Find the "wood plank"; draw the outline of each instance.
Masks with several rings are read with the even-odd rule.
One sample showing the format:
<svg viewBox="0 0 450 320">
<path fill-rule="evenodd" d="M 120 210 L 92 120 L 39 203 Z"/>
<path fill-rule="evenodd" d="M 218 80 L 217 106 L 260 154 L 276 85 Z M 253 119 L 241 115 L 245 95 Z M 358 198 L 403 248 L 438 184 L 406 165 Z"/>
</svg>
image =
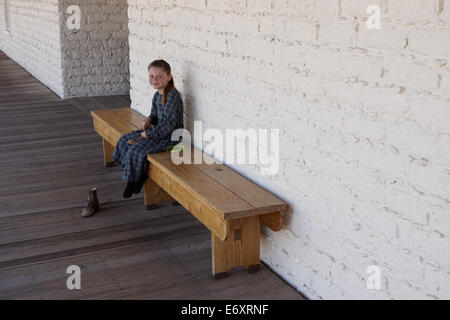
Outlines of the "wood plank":
<svg viewBox="0 0 450 320">
<path fill-rule="evenodd" d="M 119 115 L 114 112 L 111 112 L 111 110 L 93 110 L 92 112 L 91 110 L 91 115 L 101 119 L 106 123 L 113 127 L 114 129 L 123 134 L 136 130 L 138 130 L 138 126 L 134 125 L 134 124 L 127 121 L 124 121 Z"/>
<path fill-rule="evenodd" d="M 117 142 L 123 134 L 114 128 L 112 127 L 106 122 L 102 119 L 98 117 L 94 117 L 93 120 L 93 127 L 96 132 L 104 139 L 110 144 L 114 146 L 118 143 Z"/>
<path fill-rule="evenodd" d="M 112 161 L 112 157 L 114 150 L 114 146 L 109 143 L 105 138 L 102 138 L 103 151 L 104 157 L 104 164 L 105 166 L 109 166 L 110 163 L 114 161 Z"/>
<path fill-rule="evenodd" d="M 287 204 L 277 197 L 227 166 L 223 164 L 212 163 L 212 164 L 203 163 L 201 164 L 194 164 L 195 167 L 203 172 L 228 189 L 234 191 L 237 195 L 257 209 L 258 214 L 262 214 L 279 210 L 287 210 Z M 212 162 L 213 158 L 204 153 L 204 156 Z"/>
<path fill-rule="evenodd" d="M 243 266 L 248 269 L 256 266 L 260 264 L 260 222 L 258 216 L 254 216 L 240 219 L 234 219 L 230 221 L 229 234 L 224 242 L 222 241 L 213 234 L 211 235 L 212 257 L 212 272 L 214 275 L 226 273 L 232 268 L 238 266 Z"/>
<path fill-rule="evenodd" d="M 219 163 L 208 164 L 203 163 L 201 164 L 192 164 L 195 168 L 204 173 L 215 181 L 226 188 L 229 192 L 226 193 L 229 203 L 236 204 L 236 198 L 240 198 L 250 205 L 252 209 L 241 201 L 239 203 L 245 207 L 232 208 L 220 206 L 224 201 L 219 197 L 223 195 L 222 191 L 208 196 L 203 195 L 201 201 L 207 201 L 210 205 L 218 207 L 219 211 L 224 214 L 225 219 L 243 217 L 261 214 L 273 214 L 269 217 L 261 220 L 262 222 L 267 224 L 272 230 L 279 230 L 282 223 L 281 216 L 275 212 L 284 212 L 287 208 L 287 204 L 278 198 L 223 164 Z M 114 113 L 121 119 L 127 122 L 133 121 L 137 126 L 145 117 L 136 112 L 127 108 L 114 109 Z M 149 156 L 149 160 L 154 159 L 159 162 L 164 161 L 167 165 L 171 155 L 170 151 Z M 185 148 L 191 147 L 192 162 L 194 156 L 194 152 L 199 152 L 212 163 L 214 159 L 192 146 L 188 146 L 185 142 Z M 211 183 L 209 179 L 197 183 L 200 186 Z M 108 113 L 104 112 L 99 114 L 103 117 Z M 189 168 L 188 165 L 184 165 L 184 169 Z M 194 175 L 196 174 L 191 174 L 190 181 Z M 166 165 L 166 170 L 170 169 Z M 234 193 L 234 197 L 229 193 Z M 186 185 L 188 180 L 185 180 Z"/>
<path fill-rule="evenodd" d="M 171 180 L 175 181 L 181 186 L 195 196 L 195 199 L 216 210 L 221 218 L 225 219 L 229 219 L 247 214 L 252 215 L 253 208 L 234 193 L 224 187 L 208 176 L 191 165 L 187 164 L 176 165 L 170 160 L 154 160 L 153 156 L 157 154 L 149 154 L 147 157 L 150 161 L 152 165 L 162 171 Z"/>
<path fill-rule="evenodd" d="M 119 117 L 125 121 L 129 122 L 135 126 L 137 128 L 139 128 L 141 121 L 143 121 L 147 119 L 148 118 L 143 115 L 142 115 L 138 112 L 130 108 L 121 108 L 117 109 L 112 109 L 111 111 L 118 115 Z"/>
<path fill-rule="evenodd" d="M 173 208 L 173 210 L 154 210 L 151 215 L 143 214 L 146 212 L 142 208 L 142 200 L 138 198 L 129 200 L 114 199 L 108 202 L 106 198 L 100 197 L 100 211 L 91 219 L 80 219 L 80 206 L 72 208 L 65 207 L 57 210 L 49 210 L 41 211 L 38 209 L 27 214 L 15 215 L 0 217 L 0 244 L 17 245 L 22 245 L 23 242 L 32 242 L 36 239 L 50 238 L 57 239 L 56 237 L 68 234 L 91 232 L 99 228 L 109 228 L 116 227 L 123 224 L 129 224 L 136 222 L 144 221 L 148 219 L 158 219 L 162 220 L 173 215 L 186 214 L 183 208 Z M 118 210 L 120 207 L 127 210 Z M 102 188 L 103 195 L 105 190 Z"/>
<path fill-rule="evenodd" d="M 186 231 L 193 228 L 198 232 L 207 231 L 204 227 L 187 215 L 172 216 L 161 219 L 153 219 L 115 226 L 95 229 L 80 232 L 68 233 L 51 237 L 46 237 L 29 241 L 15 242 L 0 245 L 0 270 L 30 264 L 38 263 L 45 261 L 94 252 L 97 252 L 144 242 L 154 241 L 158 241 L 165 233 L 183 229 Z"/>
<path fill-rule="evenodd" d="M 235 192 L 244 200 L 256 208 L 262 207 L 269 208 L 268 210 L 287 209 L 287 205 L 285 202 L 256 184 L 235 171 L 221 162 L 191 145 L 183 143 L 184 150 L 189 147 L 191 148 L 191 161 L 194 166 L 228 189 Z M 200 152 L 202 155 L 210 164 L 204 162 L 200 164 L 194 164 L 194 152 Z M 170 153 L 159 153 L 152 156 L 156 160 L 170 159 L 171 155 Z"/>
<path fill-rule="evenodd" d="M 286 213 L 285 212 L 283 209 L 283 211 L 273 212 L 275 213 L 264 214 L 260 215 L 260 219 L 261 223 L 262 223 L 268 227 L 273 231 L 279 231 L 282 229 L 283 223 L 282 215 Z"/>
<path fill-rule="evenodd" d="M 156 183 L 150 178 L 147 178 L 144 185 L 144 203 L 147 209 L 148 209 L 153 205 L 159 204 L 160 202 L 165 201 L 171 200 L 174 199 Z"/>
<path fill-rule="evenodd" d="M 191 149 L 191 161 L 192 165 L 184 164 L 179 166 L 185 168 L 191 166 L 209 177 L 222 186 L 230 192 L 234 193 L 234 197 L 229 198 L 232 199 L 238 197 L 248 204 L 252 209 L 239 212 L 230 212 L 228 217 L 238 218 L 260 214 L 270 214 L 274 212 L 284 212 L 289 207 L 285 202 L 257 185 L 253 182 L 247 179 L 232 169 L 226 166 L 222 163 L 211 163 L 216 160 L 191 145 L 183 143 L 184 150 Z M 162 152 L 149 155 L 148 157 L 149 161 L 154 161 L 160 163 L 165 163 L 172 162 L 170 152 Z M 194 164 L 194 153 L 196 152 L 206 156 L 211 164 L 204 163 L 198 164 Z M 271 218 L 263 221 L 273 221 L 274 217 Z M 210 201 L 214 201 L 213 197 Z"/>
<path fill-rule="evenodd" d="M 150 163 L 149 170 L 149 178 L 156 183 L 168 193 L 194 216 L 205 226 L 221 240 L 225 240 L 228 234 L 228 220 L 225 220 L 222 213 L 217 211 L 217 208 L 206 202 L 198 200 L 199 196 L 197 192 L 190 187 L 187 186 L 186 183 L 172 173 L 166 170 L 162 170 L 161 167 Z"/>
</svg>

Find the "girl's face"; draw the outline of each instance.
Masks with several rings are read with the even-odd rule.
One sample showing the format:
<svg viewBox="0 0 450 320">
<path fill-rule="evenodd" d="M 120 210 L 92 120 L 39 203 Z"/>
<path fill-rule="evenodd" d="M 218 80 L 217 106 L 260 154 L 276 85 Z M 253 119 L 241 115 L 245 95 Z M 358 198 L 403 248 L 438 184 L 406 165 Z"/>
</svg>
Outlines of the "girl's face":
<svg viewBox="0 0 450 320">
<path fill-rule="evenodd" d="M 172 75 L 170 74 L 166 74 L 164 70 L 162 68 L 156 67 L 151 67 L 149 70 L 149 84 L 155 89 L 161 90 L 165 88 L 170 80 L 172 79 Z"/>
</svg>

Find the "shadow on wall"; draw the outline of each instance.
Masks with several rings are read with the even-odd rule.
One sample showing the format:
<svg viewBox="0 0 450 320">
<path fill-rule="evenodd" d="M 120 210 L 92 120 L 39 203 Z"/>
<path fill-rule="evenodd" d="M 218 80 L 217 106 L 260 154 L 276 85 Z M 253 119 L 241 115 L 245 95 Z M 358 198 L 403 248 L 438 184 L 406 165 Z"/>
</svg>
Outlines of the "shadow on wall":
<svg viewBox="0 0 450 320">
<path fill-rule="evenodd" d="M 183 91 L 184 111 L 185 115 L 184 122 L 185 128 L 190 131 L 193 136 L 194 120 L 194 107 L 193 99 L 191 94 L 192 82 L 192 71 L 191 65 L 188 60 L 184 60 L 187 61 L 183 65 L 182 73 L 184 77 L 181 81 L 183 85 Z M 180 82 L 178 79 L 175 79 L 175 86 L 178 88 L 181 87 L 179 84 L 177 87 L 177 83 L 180 84 Z"/>
<path fill-rule="evenodd" d="M 174 78 L 175 82 L 175 85 L 178 89 L 183 88 L 183 96 L 185 117 L 184 120 L 185 127 L 191 134 L 192 143 L 198 147 L 194 140 L 195 135 L 194 130 L 194 121 L 198 121 L 203 120 L 196 117 L 196 108 L 198 107 L 195 102 L 195 98 L 192 94 L 192 89 L 195 82 L 195 73 L 199 71 L 191 69 L 194 62 L 187 59 L 183 59 L 182 68 L 179 73 L 183 75 L 183 79 Z M 291 205 L 289 205 L 289 209 L 282 215 L 283 223 L 284 227 L 287 227 L 291 225 L 294 211 Z M 235 165 L 234 167 L 235 171 L 239 165 Z M 202 146 L 204 150 L 205 145 L 203 141 Z M 218 118 L 222 117 L 219 113 Z"/>
</svg>

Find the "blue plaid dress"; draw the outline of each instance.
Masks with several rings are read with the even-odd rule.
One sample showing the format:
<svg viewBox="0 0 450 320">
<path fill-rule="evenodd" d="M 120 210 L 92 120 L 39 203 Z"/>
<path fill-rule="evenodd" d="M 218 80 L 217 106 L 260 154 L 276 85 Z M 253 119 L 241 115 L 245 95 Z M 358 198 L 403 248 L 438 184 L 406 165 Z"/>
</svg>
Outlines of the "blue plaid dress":
<svg viewBox="0 0 450 320">
<path fill-rule="evenodd" d="M 179 128 L 184 128 L 183 121 L 184 106 L 180 94 L 177 90 L 173 89 L 167 93 L 166 105 L 161 103 L 162 97 L 157 90 L 153 98 L 150 117 L 152 118 L 152 126 L 145 131 L 147 138 L 139 140 L 136 144 L 131 146 L 126 141 L 141 134 L 143 130 L 136 130 L 124 135 L 118 140 L 113 153 L 112 159 L 120 164 L 124 168 L 123 175 L 123 180 L 127 182 L 135 182 L 139 180 L 142 175 L 147 173 L 148 165 L 146 158 L 147 154 L 155 153 L 165 151 L 170 147 L 178 143 L 178 141 L 171 141 L 171 135 L 173 131 Z"/>
</svg>

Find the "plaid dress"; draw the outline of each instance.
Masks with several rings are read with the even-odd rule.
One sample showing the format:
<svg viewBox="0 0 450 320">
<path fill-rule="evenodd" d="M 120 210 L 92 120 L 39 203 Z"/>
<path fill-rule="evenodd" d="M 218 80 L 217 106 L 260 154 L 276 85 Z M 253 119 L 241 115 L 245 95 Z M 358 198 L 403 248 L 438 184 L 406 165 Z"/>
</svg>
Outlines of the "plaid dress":
<svg viewBox="0 0 450 320">
<path fill-rule="evenodd" d="M 112 159 L 120 164 L 124 168 L 123 175 L 123 180 L 127 182 L 135 182 L 139 180 L 142 175 L 146 175 L 148 168 L 148 163 L 145 158 L 147 154 L 155 153 L 165 151 L 170 147 L 178 143 L 178 141 L 171 141 L 171 135 L 174 130 L 180 128 L 184 128 L 183 123 L 183 116 L 184 108 L 182 98 L 177 90 L 173 89 L 167 93 L 166 104 L 161 104 L 162 97 L 157 90 L 153 98 L 150 117 L 152 118 L 152 126 L 145 131 L 147 138 L 142 139 L 132 146 L 127 144 L 127 140 L 131 139 L 141 134 L 143 130 L 136 130 L 124 135 L 118 140 L 113 153 Z"/>
</svg>

